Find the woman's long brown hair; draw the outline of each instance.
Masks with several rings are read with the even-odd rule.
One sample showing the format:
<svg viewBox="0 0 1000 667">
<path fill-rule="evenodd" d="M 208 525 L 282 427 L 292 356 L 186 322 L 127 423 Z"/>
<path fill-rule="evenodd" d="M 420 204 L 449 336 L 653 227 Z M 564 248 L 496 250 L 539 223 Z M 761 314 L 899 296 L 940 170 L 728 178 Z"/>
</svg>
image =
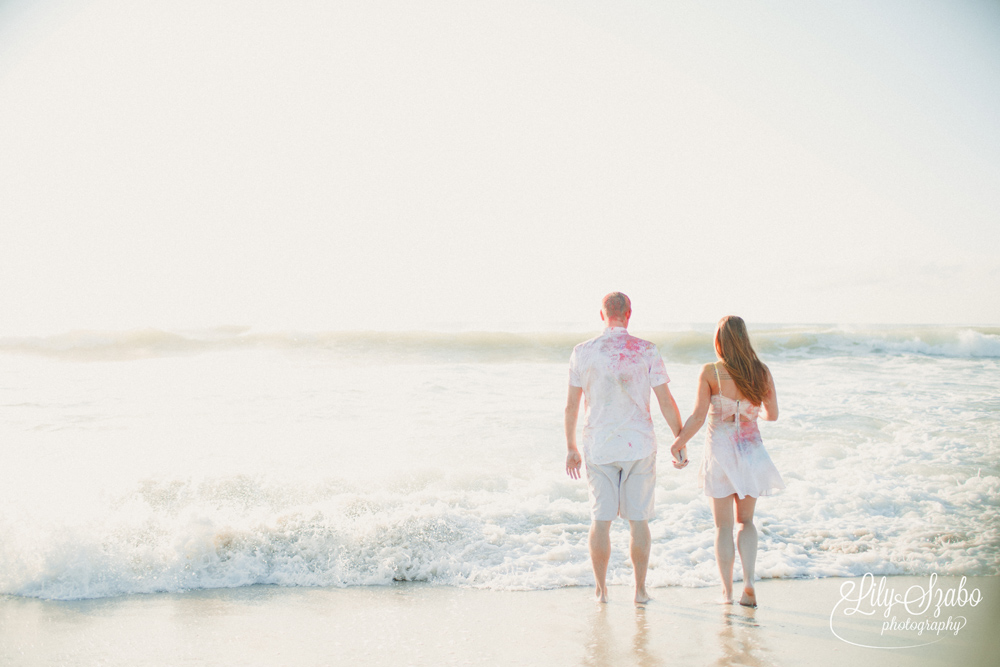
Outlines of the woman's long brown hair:
<svg viewBox="0 0 1000 667">
<path fill-rule="evenodd" d="M 717 354 L 742 395 L 753 404 L 759 406 L 770 392 L 767 367 L 760 361 L 751 344 L 744 321 L 739 316 L 726 316 L 719 321 L 715 335 L 714 343 Z"/>
</svg>

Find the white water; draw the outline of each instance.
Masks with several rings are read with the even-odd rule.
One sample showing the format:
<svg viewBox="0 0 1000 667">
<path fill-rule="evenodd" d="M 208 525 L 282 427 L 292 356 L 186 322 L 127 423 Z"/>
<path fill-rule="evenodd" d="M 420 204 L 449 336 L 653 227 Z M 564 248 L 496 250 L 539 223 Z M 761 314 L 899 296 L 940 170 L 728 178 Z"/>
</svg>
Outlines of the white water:
<svg viewBox="0 0 1000 667">
<path fill-rule="evenodd" d="M 398 579 L 503 589 L 535 589 L 592 582 L 585 541 L 589 518 L 585 485 L 564 476 L 561 425 L 569 350 L 590 334 L 351 334 L 267 334 L 227 329 L 202 333 L 84 332 L 49 338 L 0 339 L 0 593 L 63 599 L 264 583 L 307 586 L 378 584 Z M 779 422 L 762 424 L 764 441 L 789 488 L 757 505 L 761 543 L 757 571 L 762 578 L 904 573 L 999 574 L 1000 556 L 1000 330 L 979 328 L 774 328 L 756 332 L 757 345 L 776 378 L 782 410 Z M 653 586 L 715 584 L 711 514 L 695 483 L 702 435 L 686 471 L 660 466 L 649 580 Z M 699 363 L 712 360 L 708 329 L 646 334 L 660 345 L 682 413 L 690 411 Z M 618 584 L 630 581 L 625 525 L 616 522 L 610 579 Z M 668 442 L 666 425 L 654 415 L 661 443 Z"/>
</svg>

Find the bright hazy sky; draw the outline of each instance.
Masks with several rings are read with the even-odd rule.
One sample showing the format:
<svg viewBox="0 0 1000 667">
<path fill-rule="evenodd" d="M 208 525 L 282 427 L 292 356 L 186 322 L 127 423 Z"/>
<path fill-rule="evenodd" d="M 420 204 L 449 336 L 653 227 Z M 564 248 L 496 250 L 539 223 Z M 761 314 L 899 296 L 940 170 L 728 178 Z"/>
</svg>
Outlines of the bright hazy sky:
<svg viewBox="0 0 1000 667">
<path fill-rule="evenodd" d="M 1000 3 L 987 0 L 772 2 L 331 2 L 0 0 L 0 334 L 148 327 L 180 328 L 243 324 L 269 329 L 551 326 L 594 323 L 602 294 L 619 289 L 633 297 L 633 328 L 710 321 L 734 312 L 753 322 L 1000 324 Z"/>
</svg>

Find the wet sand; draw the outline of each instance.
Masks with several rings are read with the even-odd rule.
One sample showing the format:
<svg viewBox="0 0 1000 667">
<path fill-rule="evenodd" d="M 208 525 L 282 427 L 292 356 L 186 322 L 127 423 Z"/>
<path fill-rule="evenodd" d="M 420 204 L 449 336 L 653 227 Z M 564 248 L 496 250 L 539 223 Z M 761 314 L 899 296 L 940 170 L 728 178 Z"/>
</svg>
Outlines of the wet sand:
<svg viewBox="0 0 1000 667">
<path fill-rule="evenodd" d="M 978 606 L 943 611 L 965 616 L 968 622 L 958 633 L 881 635 L 882 618 L 834 616 L 836 632 L 856 644 L 935 643 L 908 648 L 862 648 L 837 638 L 831 630 L 831 613 L 841 596 L 843 579 L 759 581 L 757 610 L 715 603 L 715 588 L 663 588 L 650 590 L 655 599 L 643 609 L 633 606 L 629 589 L 615 587 L 609 605 L 593 603 L 590 589 L 578 588 L 523 592 L 502 592 L 406 583 L 391 586 L 338 589 L 255 587 L 63 602 L 11 597 L 0 597 L 0 665 L 120 665 L 124 666 L 211 665 L 580 665 L 603 666 L 636 665 L 995 665 L 1000 655 L 1000 577 L 976 577 L 966 582 L 966 589 L 979 588 L 983 600 Z M 899 592 L 913 584 L 927 586 L 927 577 L 892 577 L 887 580 Z M 940 578 L 938 587 L 958 586 L 958 577 Z"/>
</svg>

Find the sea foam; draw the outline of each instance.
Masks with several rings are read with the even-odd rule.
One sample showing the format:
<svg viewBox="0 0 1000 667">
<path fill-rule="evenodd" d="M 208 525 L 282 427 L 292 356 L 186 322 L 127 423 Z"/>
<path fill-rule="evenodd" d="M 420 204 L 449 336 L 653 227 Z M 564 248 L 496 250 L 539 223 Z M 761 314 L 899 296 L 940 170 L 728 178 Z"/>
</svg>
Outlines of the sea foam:
<svg viewBox="0 0 1000 667">
<path fill-rule="evenodd" d="M 525 590 L 592 584 L 587 545 L 589 510 L 585 484 L 564 475 L 562 423 L 569 344 L 584 336 L 514 334 L 323 334 L 297 343 L 283 334 L 254 339 L 252 332 L 226 331 L 210 335 L 107 335 L 23 342 L 0 359 L 0 594 L 69 599 L 248 585 L 329 586 L 381 585 L 400 580 L 506 590 Z M 761 425 L 765 445 L 787 484 L 784 492 L 757 502 L 758 576 L 782 578 L 895 574 L 1000 574 L 1000 362 L 993 356 L 996 332 L 970 329 L 895 329 L 877 332 L 817 328 L 758 331 L 758 345 L 777 382 L 782 419 Z M 649 585 L 716 586 L 711 509 L 697 485 L 703 434 L 688 447 L 693 464 L 683 471 L 660 465 Z M 708 331 L 666 333 L 660 344 L 682 413 L 690 412 L 701 361 L 712 352 Z M 609 580 L 622 585 L 631 580 L 626 523 L 615 522 Z M 653 415 L 661 447 L 671 440 L 662 417 Z"/>
</svg>

